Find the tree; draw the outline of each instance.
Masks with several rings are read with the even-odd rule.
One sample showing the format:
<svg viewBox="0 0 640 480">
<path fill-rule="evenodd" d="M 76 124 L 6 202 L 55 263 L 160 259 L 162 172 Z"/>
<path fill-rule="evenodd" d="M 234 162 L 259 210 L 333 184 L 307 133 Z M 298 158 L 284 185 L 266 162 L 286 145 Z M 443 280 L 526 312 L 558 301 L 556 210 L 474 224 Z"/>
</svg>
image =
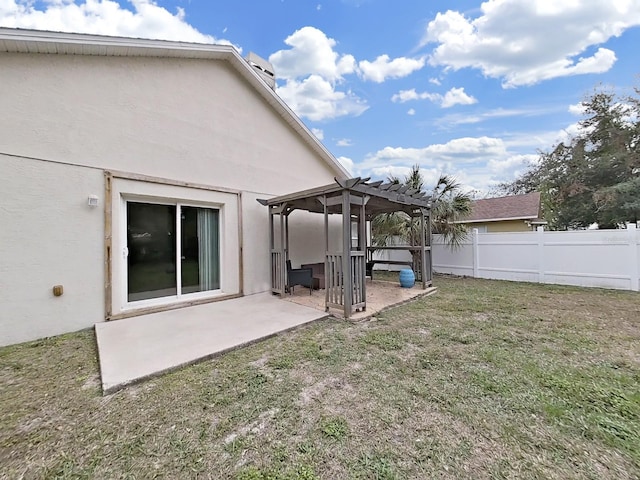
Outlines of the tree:
<svg viewBox="0 0 640 480">
<path fill-rule="evenodd" d="M 446 243 L 453 247 L 459 246 L 467 237 L 467 230 L 465 225 L 453 222 L 463 219 L 471 212 L 471 196 L 461 191 L 461 186 L 453 177 L 446 175 L 441 175 L 436 184 L 430 192 L 432 200 L 431 219 L 431 226 L 433 233 L 443 234 Z M 384 246 L 389 244 L 392 238 L 400 238 L 402 242 L 412 245 L 419 245 L 419 222 L 416 221 L 405 212 L 396 212 L 375 216 L 372 222 L 372 246 Z M 402 181 L 398 178 L 392 176 L 387 179 L 392 183 L 400 183 L 418 191 L 425 191 L 424 182 L 419 165 L 414 165 L 411 171 Z"/>
<path fill-rule="evenodd" d="M 627 222 L 637 222 L 640 218 L 640 99 L 636 88 L 636 96 L 621 99 L 614 93 L 602 90 L 596 91 L 582 102 L 586 117 L 580 122 L 581 132 L 567 143 L 559 143 L 548 152 L 540 152 L 539 162 L 514 181 L 501 186 L 502 192 L 509 194 L 527 193 L 533 191 L 540 191 L 542 196 L 542 206 L 545 218 L 552 229 L 584 228 L 596 222 L 602 228 L 616 228 Z"/>
</svg>

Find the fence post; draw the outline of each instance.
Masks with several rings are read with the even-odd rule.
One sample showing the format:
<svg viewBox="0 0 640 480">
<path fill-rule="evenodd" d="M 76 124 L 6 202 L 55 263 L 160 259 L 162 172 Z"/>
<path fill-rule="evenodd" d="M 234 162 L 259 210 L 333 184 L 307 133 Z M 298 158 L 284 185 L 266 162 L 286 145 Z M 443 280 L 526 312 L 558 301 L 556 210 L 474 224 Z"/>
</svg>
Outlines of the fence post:
<svg viewBox="0 0 640 480">
<path fill-rule="evenodd" d="M 634 223 L 627 224 L 628 239 L 630 251 L 629 253 L 630 265 L 630 289 L 634 291 L 640 291 L 640 269 L 638 253 L 637 234 L 636 236 L 637 229 Z"/>
<path fill-rule="evenodd" d="M 472 240 L 473 262 L 473 277 L 478 279 L 479 275 L 479 249 L 478 234 L 479 232 L 477 228 L 472 228 Z"/>
<path fill-rule="evenodd" d="M 538 252 L 538 283 L 545 283 L 544 264 L 544 226 L 538 226 L 536 230 L 537 232 Z"/>
</svg>

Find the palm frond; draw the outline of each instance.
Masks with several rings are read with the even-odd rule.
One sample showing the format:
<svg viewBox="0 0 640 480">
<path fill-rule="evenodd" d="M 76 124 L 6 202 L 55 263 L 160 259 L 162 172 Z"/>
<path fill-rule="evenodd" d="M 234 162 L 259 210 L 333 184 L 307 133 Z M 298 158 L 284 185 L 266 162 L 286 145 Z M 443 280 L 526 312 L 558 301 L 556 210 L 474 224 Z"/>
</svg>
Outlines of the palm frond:
<svg viewBox="0 0 640 480">
<path fill-rule="evenodd" d="M 453 248 L 457 248 L 466 240 L 468 233 L 466 226 L 458 222 L 467 217 L 471 212 L 472 199 L 470 195 L 462 191 L 462 186 L 451 175 L 441 174 L 431 192 L 432 201 L 431 220 L 432 231 L 443 235 L 446 243 Z M 372 220 L 372 246 L 387 246 L 395 239 L 399 239 L 404 243 L 415 245 L 419 242 L 418 222 L 413 221 L 410 216 L 402 212 L 379 215 Z M 424 192 L 424 180 L 420 170 L 420 166 L 416 164 L 402 182 L 395 176 L 388 176 L 389 183 L 400 183 L 414 190 Z"/>
</svg>

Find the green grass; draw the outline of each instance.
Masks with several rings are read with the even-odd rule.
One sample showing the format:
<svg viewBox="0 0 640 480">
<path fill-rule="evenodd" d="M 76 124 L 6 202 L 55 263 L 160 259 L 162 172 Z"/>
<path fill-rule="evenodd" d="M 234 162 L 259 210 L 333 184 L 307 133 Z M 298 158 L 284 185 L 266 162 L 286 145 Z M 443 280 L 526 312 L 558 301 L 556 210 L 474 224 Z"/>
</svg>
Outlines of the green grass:
<svg viewBox="0 0 640 480">
<path fill-rule="evenodd" d="M 0 349 L 0 478 L 226 478 L 270 480 L 449 478 L 572 478 L 640 478 L 640 296 L 636 293 L 442 277 L 436 277 L 437 294 L 386 312 L 375 321 L 355 323 L 333 320 L 313 324 L 103 397 L 100 392 L 94 333 L 87 331 Z"/>
</svg>

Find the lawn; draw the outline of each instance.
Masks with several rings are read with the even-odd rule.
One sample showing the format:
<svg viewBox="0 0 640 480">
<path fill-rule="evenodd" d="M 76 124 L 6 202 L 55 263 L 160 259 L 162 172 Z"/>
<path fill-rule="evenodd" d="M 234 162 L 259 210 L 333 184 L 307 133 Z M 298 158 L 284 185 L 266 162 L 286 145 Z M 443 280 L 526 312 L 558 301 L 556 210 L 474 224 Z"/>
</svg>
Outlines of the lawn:
<svg viewBox="0 0 640 480">
<path fill-rule="evenodd" d="M 103 397 L 100 390 L 94 335 L 88 331 L 0 349 L 0 478 L 228 478 L 249 479 L 558 478 L 640 478 L 640 297 L 637 293 L 456 278 L 436 277 L 439 293 L 385 313 L 374 321 L 355 323 L 328 319 Z"/>
</svg>

